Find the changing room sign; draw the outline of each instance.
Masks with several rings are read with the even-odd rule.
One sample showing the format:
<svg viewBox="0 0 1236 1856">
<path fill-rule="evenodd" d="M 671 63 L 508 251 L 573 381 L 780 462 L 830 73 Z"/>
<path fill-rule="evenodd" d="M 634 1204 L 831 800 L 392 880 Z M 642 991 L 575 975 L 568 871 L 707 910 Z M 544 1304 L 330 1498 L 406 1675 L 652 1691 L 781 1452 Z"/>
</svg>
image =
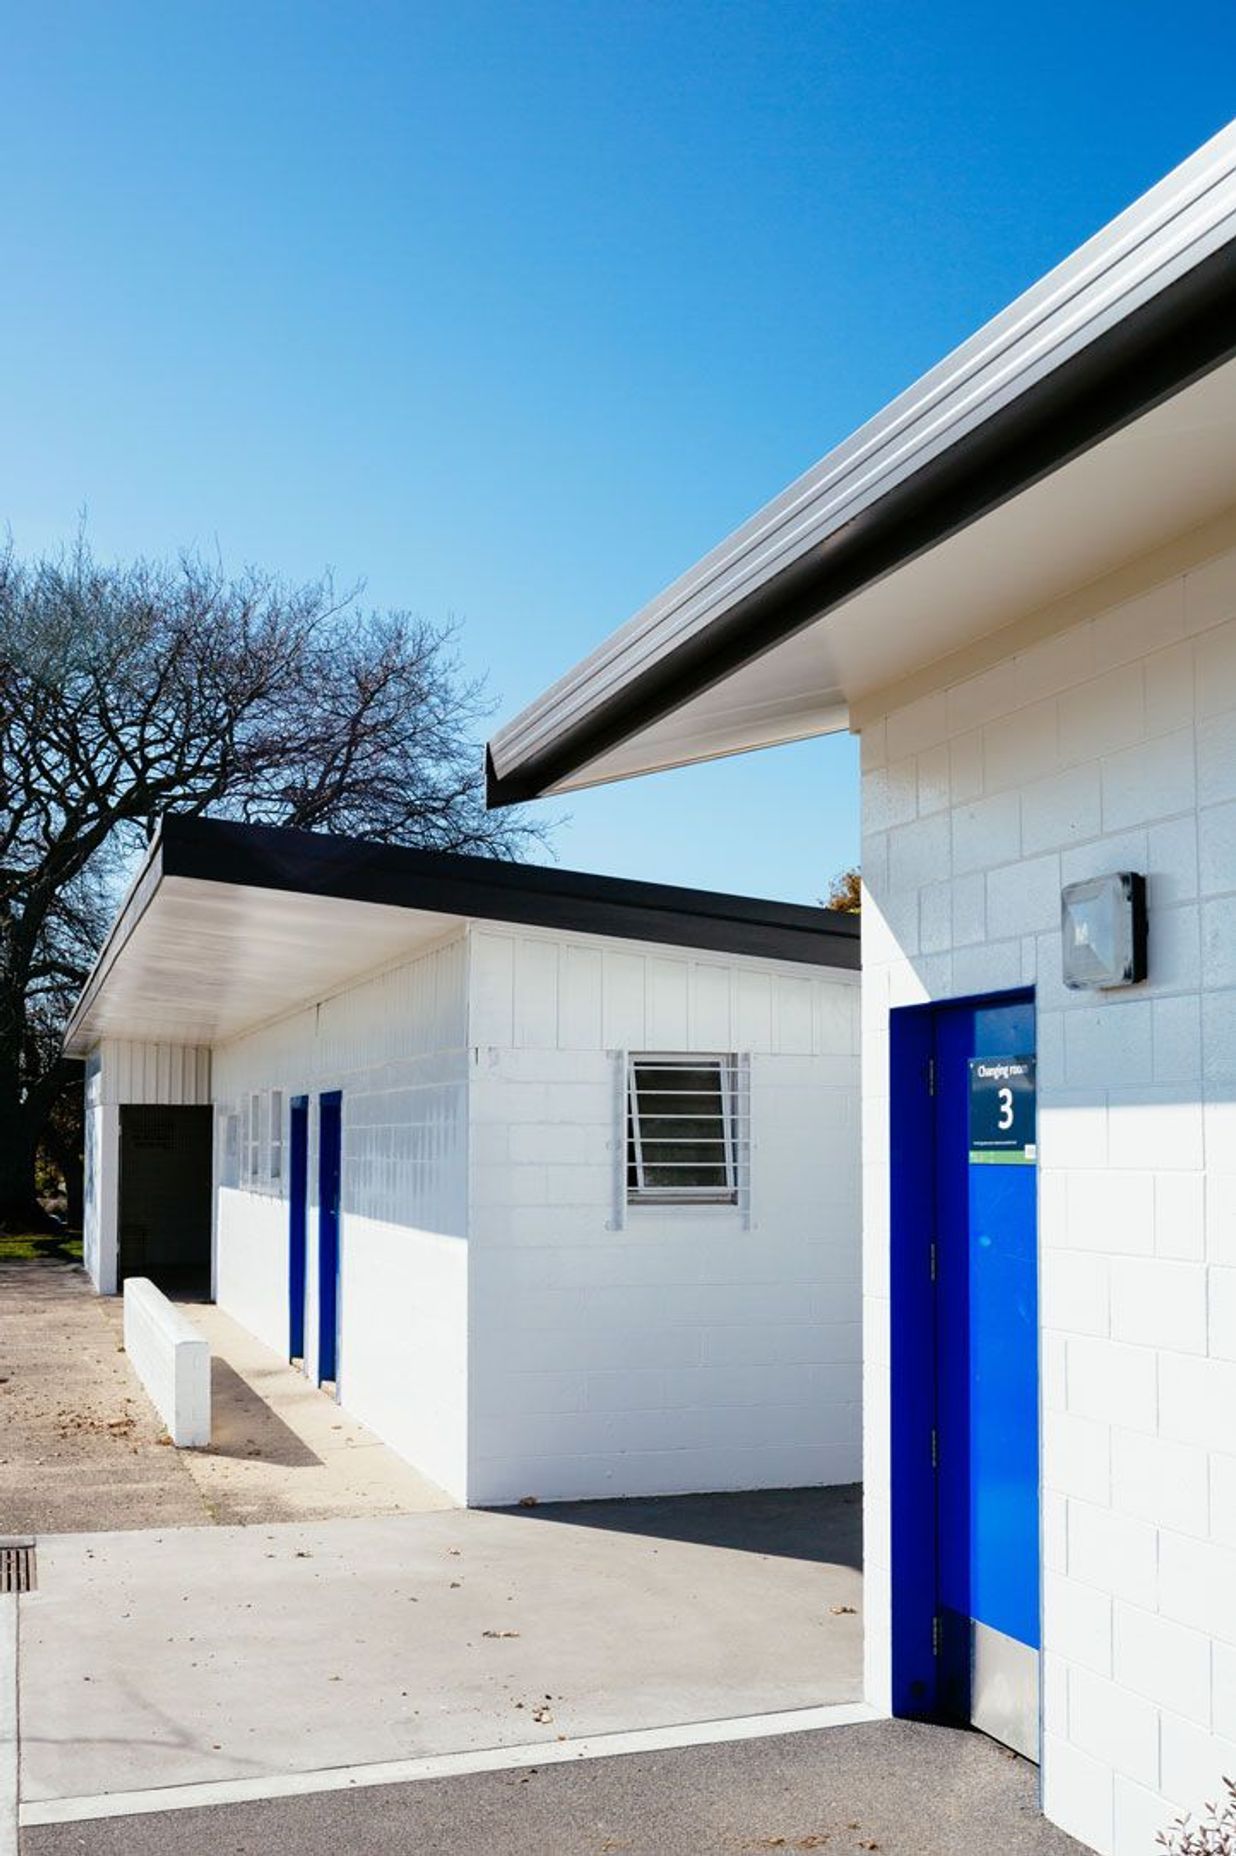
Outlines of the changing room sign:
<svg viewBox="0 0 1236 1856">
<path fill-rule="evenodd" d="M 1034 1057 L 982 1057 L 969 1060 L 969 1163 L 1034 1164 L 1037 1158 L 1035 1064 Z"/>
</svg>

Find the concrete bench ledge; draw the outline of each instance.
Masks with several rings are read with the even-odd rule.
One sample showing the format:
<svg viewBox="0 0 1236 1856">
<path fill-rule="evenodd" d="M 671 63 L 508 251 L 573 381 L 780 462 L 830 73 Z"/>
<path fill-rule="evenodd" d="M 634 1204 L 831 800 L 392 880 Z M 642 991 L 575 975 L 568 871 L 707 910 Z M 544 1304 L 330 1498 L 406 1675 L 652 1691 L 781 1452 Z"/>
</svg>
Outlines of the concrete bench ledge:
<svg viewBox="0 0 1236 1856">
<path fill-rule="evenodd" d="M 174 1307 L 150 1279 L 131 1277 L 124 1283 L 124 1345 L 132 1366 L 166 1425 L 173 1442 L 179 1447 L 204 1447 L 210 1443 L 211 1411 L 211 1369 L 209 1344 L 186 1316 Z"/>
</svg>

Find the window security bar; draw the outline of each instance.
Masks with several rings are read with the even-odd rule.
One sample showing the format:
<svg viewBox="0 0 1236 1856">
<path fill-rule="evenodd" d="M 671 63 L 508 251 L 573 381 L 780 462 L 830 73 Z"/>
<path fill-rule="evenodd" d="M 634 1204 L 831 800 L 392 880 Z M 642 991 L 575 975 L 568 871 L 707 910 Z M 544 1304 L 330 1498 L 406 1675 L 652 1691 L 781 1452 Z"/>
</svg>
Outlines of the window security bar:
<svg viewBox="0 0 1236 1856">
<path fill-rule="evenodd" d="M 733 1055 L 659 1053 L 629 1056 L 627 1075 L 627 1197 L 629 1202 L 737 1203 L 747 1184 L 749 1112 L 738 1061 Z"/>
</svg>

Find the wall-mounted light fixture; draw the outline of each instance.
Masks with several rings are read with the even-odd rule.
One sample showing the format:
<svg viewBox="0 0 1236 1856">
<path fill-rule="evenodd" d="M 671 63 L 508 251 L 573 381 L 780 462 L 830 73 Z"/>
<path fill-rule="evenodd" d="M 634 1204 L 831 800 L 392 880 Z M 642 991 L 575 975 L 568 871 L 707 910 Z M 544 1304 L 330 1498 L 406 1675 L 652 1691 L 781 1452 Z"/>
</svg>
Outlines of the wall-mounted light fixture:
<svg viewBox="0 0 1236 1856">
<path fill-rule="evenodd" d="M 1145 876 L 1132 872 L 1119 872 L 1070 884 L 1062 892 L 1063 981 L 1071 989 L 1113 989 L 1144 981 L 1147 971 L 1147 917 Z"/>
</svg>

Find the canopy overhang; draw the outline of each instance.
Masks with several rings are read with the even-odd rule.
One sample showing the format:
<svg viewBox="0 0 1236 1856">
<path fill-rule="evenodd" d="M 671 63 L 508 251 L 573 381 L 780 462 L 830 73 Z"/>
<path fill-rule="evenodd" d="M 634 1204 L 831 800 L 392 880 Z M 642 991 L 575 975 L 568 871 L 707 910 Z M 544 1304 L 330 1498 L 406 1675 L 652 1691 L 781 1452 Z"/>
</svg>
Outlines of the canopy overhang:
<svg viewBox="0 0 1236 1856">
<path fill-rule="evenodd" d="M 488 750 L 489 803 L 500 805 L 848 727 L 867 697 L 1212 519 L 1232 503 L 1236 474 L 1236 126 L 1232 124 L 706 557 L 497 734 Z"/>
<path fill-rule="evenodd" d="M 211 1047 L 326 997 L 483 920 L 850 969 L 859 966 L 858 919 L 819 908 L 228 821 L 174 815 L 163 819 L 66 1028 L 65 1053 L 82 1057 L 106 1038 Z"/>
</svg>

